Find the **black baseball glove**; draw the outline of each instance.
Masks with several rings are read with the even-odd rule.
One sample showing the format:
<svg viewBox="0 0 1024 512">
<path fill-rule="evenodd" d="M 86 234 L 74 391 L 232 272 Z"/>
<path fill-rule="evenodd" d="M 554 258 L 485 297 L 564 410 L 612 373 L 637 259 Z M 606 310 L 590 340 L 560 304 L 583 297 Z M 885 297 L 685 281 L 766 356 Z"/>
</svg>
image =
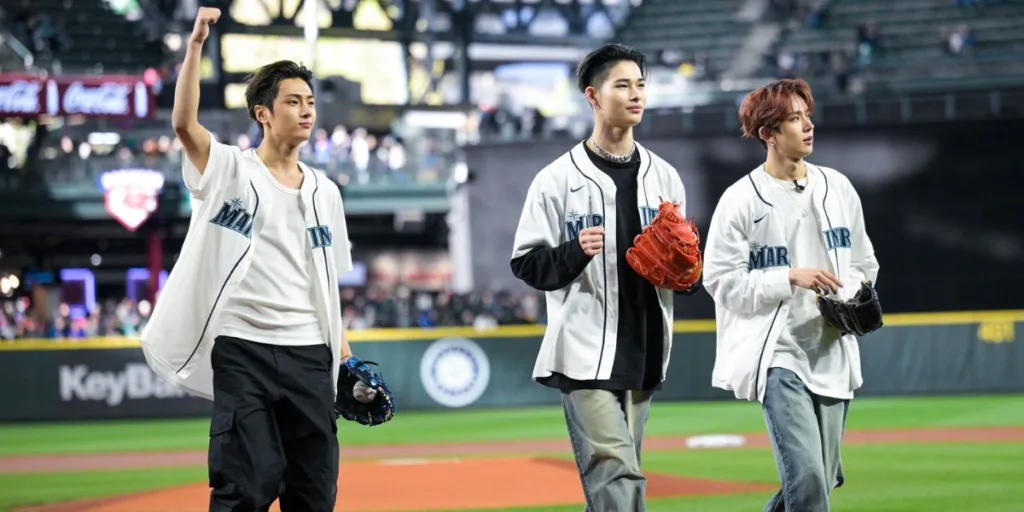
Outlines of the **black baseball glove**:
<svg viewBox="0 0 1024 512">
<path fill-rule="evenodd" d="M 369 368 L 368 364 L 377 365 L 371 361 L 363 361 L 352 355 L 339 369 L 338 390 L 335 405 L 335 411 L 340 417 L 368 426 L 376 426 L 390 421 L 393 417 L 395 409 L 394 400 L 392 393 L 380 375 Z M 355 398 L 353 391 L 354 386 L 360 381 L 376 391 L 374 399 L 368 403 L 361 402 Z"/>
<path fill-rule="evenodd" d="M 871 281 L 864 280 L 853 298 L 843 301 L 817 294 L 816 303 L 819 310 L 828 323 L 840 331 L 842 335 L 851 334 L 862 336 L 877 330 L 883 326 L 883 316 L 882 311 L 877 293 Z"/>
</svg>

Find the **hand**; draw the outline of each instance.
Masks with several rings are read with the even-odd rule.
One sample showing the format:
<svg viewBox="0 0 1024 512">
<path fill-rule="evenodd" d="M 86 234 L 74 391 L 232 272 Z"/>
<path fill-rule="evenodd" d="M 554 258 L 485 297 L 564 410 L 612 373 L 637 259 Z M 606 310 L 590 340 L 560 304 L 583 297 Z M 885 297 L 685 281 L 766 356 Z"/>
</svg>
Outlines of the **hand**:
<svg viewBox="0 0 1024 512">
<path fill-rule="evenodd" d="M 590 227 L 582 230 L 578 238 L 579 243 L 584 252 L 588 256 L 593 256 L 598 254 L 602 251 L 604 246 L 603 239 L 605 233 L 603 227 Z"/>
<path fill-rule="evenodd" d="M 837 293 L 843 284 L 831 273 L 825 270 L 819 269 L 800 268 L 789 270 L 789 278 L 790 284 L 822 294 Z"/>
<path fill-rule="evenodd" d="M 192 42 L 203 44 L 209 35 L 209 26 L 215 24 L 219 19 L 221 15 L 220 9 L 211 7 L 200 7 L 198 11 L 191 37 Z"/>
</svg>

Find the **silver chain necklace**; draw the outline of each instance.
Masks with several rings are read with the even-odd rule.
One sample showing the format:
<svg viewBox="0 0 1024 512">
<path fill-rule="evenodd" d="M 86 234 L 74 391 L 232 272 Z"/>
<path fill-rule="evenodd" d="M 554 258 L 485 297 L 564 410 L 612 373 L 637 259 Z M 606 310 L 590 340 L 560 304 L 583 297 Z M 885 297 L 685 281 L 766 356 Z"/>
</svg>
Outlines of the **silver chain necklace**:
<svg viewBox="0 0 1024 512">
<path fill-rule="evenodd" d="M 633 155 L 636 151 L 635 142 L 633 147 L 628 154 L 620 156 L 612 154 L 603 148 L 592 139 L 589 139 L 601 157 L 616 163 L 626 163 L 632 160 Z"/>
</svg>

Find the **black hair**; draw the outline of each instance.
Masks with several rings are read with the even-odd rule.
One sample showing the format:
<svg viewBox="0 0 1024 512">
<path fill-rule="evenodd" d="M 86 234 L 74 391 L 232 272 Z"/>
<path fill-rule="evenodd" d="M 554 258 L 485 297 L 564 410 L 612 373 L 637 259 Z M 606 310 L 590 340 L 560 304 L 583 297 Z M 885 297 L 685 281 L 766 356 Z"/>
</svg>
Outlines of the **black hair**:
<svg viewBox="0 0 1024 512">
<path fill-rule="evenodd" d="M 256 117 L 255 107 L 261 105 L 272 111 L 274 101 L 279 91 L 280 83 L 284 80 L 299 78 L 305 81 L 312 91 L 314 87 L 312 71 L 302 65 L 289 60 L 281 60 L 260 67 L 246 78 L 247 87 L 245 93 L 245 98 L 250 118 L 259 124 L 261 139 L 263 135 L 263 127 Z"/>
<path fill-rule="evenodd" d="M 610 68 L 622 61 L 632 61 L 640 68 L 642 78 L 647 78 L 647 58 L 643 53 L 634 48 L 619 44 L 606 44 L 588 54 L 579 64 L 576 71 L 578 89 L 583 94 L 589 86 L 597 87 L 606 78 Z"/>
</svg>

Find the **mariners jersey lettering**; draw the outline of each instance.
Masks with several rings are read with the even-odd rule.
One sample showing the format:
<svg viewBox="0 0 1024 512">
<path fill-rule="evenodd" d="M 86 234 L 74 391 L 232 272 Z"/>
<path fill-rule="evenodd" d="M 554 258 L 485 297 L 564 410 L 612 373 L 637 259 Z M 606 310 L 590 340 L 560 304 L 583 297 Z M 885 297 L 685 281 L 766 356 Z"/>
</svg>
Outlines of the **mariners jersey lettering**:
<svg viewBox="0 0 1024 512">
<path fill-rule="evenodd" d="M 654 207 L 644 206 L 640 206 L 639 210 L 641 222 L 641 226 L 644 228 L 648 227 L 659 213 L 659 209 Z"/>
<path fill-rule="evenodd" d="M 836 227 L 823 232 L 825 237 L 827 250 L 830 251 L 837 248 L 843 248 L 848 249 L 852 248 L 851 235 L 850 229 L 843 227 Z"/>
<path fill-rule="evenodd" d="M 748 270 L 761 270 L 774 267 L 786 267 L 790 266 L 790 262 L 787 248 L 783 246 L 770 246 L 753 243 L 750 247 Z"/>
<path fill-rule="evenodd" d="M 241 234 L 247 238 L 251 238 L 251 233 L 253 221 L 253 217 L 244 207 L 241 199 L 236 197 L 229 202 L 225 201 L 219 210 L 210 222 L 221 227 L 223 227 Z"/>
<path fill-rule="evenodd" d="M 781 246 L 770 246 L 753 243 L 750 247 L 748 270 L 765 269 L 775 267 L 787 267 L 791 265 L 787 247 Z M 838 227 L 823 232 L 825 238 L 827 250 L 842 248 L 848 249 L 852 248 L 851 233 L 847 227 Z"/>
<path fill-rule="evenodd" d="M 332 235 L 329 226 L 321 225 L 307 228 L 311 238 L 312 247 L 315 249 L 326 247 L 330 247 L 332 244 Z"/>
<path fill-rule="evenodd" d="M 566 224 L 566 234 L 569 240 L 574 240 L 578 238 L 581 231 L 586 228 L 595 227 L 604 225 L 604 217 L 599 214 L 583 214 L 574 211 L 570 211 L 567 216 Z"/>
</svg>

